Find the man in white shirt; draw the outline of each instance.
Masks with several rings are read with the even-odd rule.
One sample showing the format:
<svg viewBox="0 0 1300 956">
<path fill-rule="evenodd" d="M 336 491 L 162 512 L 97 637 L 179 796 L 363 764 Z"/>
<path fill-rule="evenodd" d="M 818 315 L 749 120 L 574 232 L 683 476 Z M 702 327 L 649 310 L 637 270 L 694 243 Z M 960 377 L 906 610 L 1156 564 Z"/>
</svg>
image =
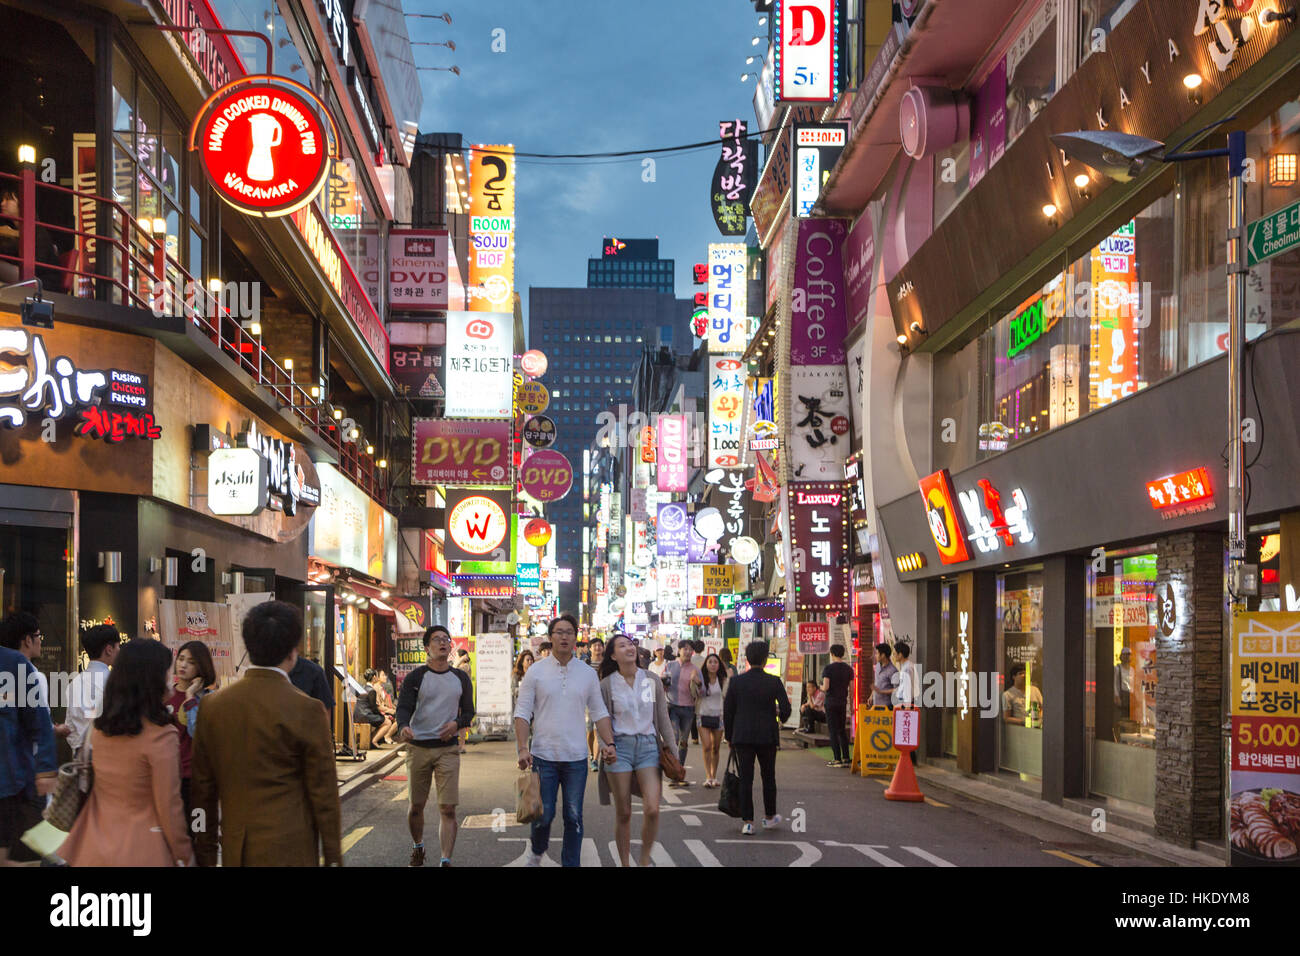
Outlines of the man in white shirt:
<svg viewBox="0 0 1300 956">
<path fill-rule="evenodd" d="M 611 720 L 603 702 L 597 674 L 590 666 L 573 657 L 579 625 L 572 615 L 565 614 L 553 620 L 547 629 L 553 653 L 536 661 L 521 680 L 514 719 L 519 769 L 536 772 L 544 811 L 541 818 L 532 823 L 529 866 L 539 866 L 549 844 L 550 827 L 555 814 L 558 791 L 563 788 L 563 827 L 562 866 L 580 867 L 583 803 L 588 767 L 585 729 L 588 712 L 601 742 L 601 756 L 607 763 L 615 758 Z M 530 725 L 533 738 L 529 746 Z"/>
<path fill-rule="evenodd" d="M 121 635 L 113 625 L 98 625 L 86 631 L 81 640 L 82 646 L 90 660 L 88 669 L 76 675 L 70 685 L 66 714 L 66 723 L 55 728 L 60 735 L 65 735 L 74 754 L 84 745 L 89 744 L 92 723 L 102 712 L 103 693 L 110 669 L 121 645 Z"/>
</svg>

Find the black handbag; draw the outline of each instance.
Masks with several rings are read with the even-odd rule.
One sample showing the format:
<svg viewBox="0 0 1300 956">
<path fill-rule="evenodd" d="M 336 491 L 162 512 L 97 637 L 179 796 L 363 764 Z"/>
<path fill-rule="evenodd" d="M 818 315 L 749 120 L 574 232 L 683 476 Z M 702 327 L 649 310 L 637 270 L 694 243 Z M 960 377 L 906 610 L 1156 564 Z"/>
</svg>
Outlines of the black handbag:
<svg viewBox="0 0 1300 956">
<path fill-rule="evenodd" d="M 734 818 L 739 818 L 742 814 L 741 785 L 736 754 L 733 748 L 730 752 L 729 760 L 720 789 L 720 795 L 718 809 L 721 813 Z"/>
</svg>

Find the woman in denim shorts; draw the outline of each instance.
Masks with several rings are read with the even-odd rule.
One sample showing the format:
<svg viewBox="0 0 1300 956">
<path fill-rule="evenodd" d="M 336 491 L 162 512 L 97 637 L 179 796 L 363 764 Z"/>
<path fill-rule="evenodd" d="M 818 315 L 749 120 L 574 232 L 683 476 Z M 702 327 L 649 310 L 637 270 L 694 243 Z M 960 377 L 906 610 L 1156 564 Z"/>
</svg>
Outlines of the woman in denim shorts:
<svg viewBox="0 0 1300 956">
<path fill-rule="evenodd" d="M 669 721 L 666 694 L 659 679 L 638 666 L 638 648 L 633 640 L 624 635 L 616 635 L 607 646 L 600 670 L 602 696 L 613 723 L 616 758 L 602 770 L 612 795 L 616 814 L 615 838 L 622 866 L 631 866 L 630 855 L 631 800 L 634 790 L 641 796 L 643 808 L 640 866 L 652 866 L 651 854 L 657 834 L 661 791 L 660 750 L 666 741 L 675 746 L 675 739 Z"/>
</svg>

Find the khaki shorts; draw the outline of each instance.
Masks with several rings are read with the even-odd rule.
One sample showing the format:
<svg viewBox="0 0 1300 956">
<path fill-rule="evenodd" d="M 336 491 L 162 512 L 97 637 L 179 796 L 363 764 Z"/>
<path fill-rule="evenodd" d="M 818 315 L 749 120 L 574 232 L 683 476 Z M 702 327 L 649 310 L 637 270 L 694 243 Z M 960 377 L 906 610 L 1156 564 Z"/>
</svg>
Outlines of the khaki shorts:
<svg viewBox="0 0 1300 956">
<path fill-rule="evenodd" d="M 454 806 L 458 804 L 459 762 L 458 749 L 454 740 L 449 747 L 420 747 L 409 744 L 406 762 L 410 804 L 422 806 L 428 801 L 432 781 L 436 777 L 438 805 Z"/>
</svg>

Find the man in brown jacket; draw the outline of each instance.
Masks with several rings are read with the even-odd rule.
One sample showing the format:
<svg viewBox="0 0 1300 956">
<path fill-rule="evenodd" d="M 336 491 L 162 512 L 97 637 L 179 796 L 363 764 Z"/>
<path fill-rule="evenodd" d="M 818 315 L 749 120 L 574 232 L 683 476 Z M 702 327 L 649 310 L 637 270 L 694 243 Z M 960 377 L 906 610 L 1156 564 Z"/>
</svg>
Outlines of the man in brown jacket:
<svg viewBox="0 0 1300 956">
<path fill-rule="evenodd" d="M 204 811 L 198 825 L 196 856 L 199 866 L 217 865 L 218 803 L 223 866 L 317 866 L 323 853 L 325 865 L 341 865 L 341 815 L 331 732 L 323 703 L 298 691 L 288 680 L 303 631 L 301 613 L 288 603 L 272 601 L 256 605 L 245 618 L 242 632 L 251 665 L 241 679 L 204 699 L 194 742 L 191 788 L 194 808 Z"/>
</svg>

